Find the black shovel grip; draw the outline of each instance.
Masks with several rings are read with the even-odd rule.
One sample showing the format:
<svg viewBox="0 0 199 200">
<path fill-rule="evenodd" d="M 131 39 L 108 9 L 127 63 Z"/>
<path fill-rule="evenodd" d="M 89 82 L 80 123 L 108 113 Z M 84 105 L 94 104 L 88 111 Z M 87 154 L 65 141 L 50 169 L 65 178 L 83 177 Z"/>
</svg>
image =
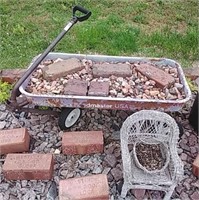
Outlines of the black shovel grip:
<svg viewBox="0 0 199 200">
<path fill-rule="evenodd" d="M 74 17 L 79 21 L 81 22 L 87 20 L 91 15 L 91 11 L 89 11 L 86 9 L 78 5 L 77 5 L 73 7 L 73 17 Z M 84 14 L 85 15 L 79 16 L 76 15 L 76 11 L 78 11 Z"/>
</svg>

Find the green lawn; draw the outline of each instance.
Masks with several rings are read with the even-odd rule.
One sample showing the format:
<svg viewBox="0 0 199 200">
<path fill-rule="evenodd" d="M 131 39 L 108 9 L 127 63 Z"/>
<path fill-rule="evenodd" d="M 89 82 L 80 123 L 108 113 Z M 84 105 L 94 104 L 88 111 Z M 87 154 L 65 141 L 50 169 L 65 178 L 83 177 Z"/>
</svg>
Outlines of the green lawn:
<svg viewBox="0 0 199 200">
<path fill-rule="evenodd" d="M 65 37 L 58 45 L 55 50 L 60 52 L 117 55 L 158 57 L 167 57 L 179 61 L 185 67 L 190 66 L 192 62 L 198 59 L 199 52 L 198 47 L 198 0 L 102 0 L 8 0 L 0 0 L 0 19 L 1 25 L 0 29 L 1 49 L 0 69 L 7 68 L 20 68 L 27 67 L 33 57 L 44 51 L 51 42 L 59 33 L 72 16 L 71 9 L 73 5 L 78 4 L 83 6 L 92 11 L 92 15 L 89 20 L 75 25 Z"/>
</svg>

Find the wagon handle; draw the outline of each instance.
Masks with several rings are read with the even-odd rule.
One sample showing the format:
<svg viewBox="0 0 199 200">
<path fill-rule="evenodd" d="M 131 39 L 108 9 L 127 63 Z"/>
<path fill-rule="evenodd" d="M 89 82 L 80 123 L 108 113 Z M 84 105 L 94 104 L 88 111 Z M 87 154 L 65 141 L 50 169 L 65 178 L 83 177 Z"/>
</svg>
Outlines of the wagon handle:
<svg viewBox="0 0 199 200">
<path fill-rule="evenodd" d="M 78 5 L 76 6 L 74 6 L 73 9 L 73 16 L 80 22 L 87 20 L 91 15 L 91 12 L 88 10 Z M 77 16 L 77 11 L 78 11 L 84 14 L 84 15 L 81 16 Z"/>
<path fill-rule="evenodd" d="M 32 64 L 23 75 L 16 83 L 13 88 L 11 92 L 11 96 L 9 100 L 7 102 L 7 108 L 12 111 L 14 111 L 21 107 L 17 101 L 17 97 L 21 94 L 19 90 L 19 88 L 24 82 L 28 77 L 38 66 L 49 53 L 51 51 L 52 51 L 57 44 L 71 28 L 71 27 L 79 21 L 80 22 L 86 20 L 91 16 L 91 12 L 80 6 L 75 6 L 72 11 L 73 16 L 72 17 L 72 18 L 67 24 L 61 32 L 52 42 L 47 48 Z M 78 11 L 84 14 L 85 15 L 79 16 L 81 17 L 76 16 L 76 11 Z M 26 103 L 27 105 L 26 101 L 24 104 Z"/>
</svg>

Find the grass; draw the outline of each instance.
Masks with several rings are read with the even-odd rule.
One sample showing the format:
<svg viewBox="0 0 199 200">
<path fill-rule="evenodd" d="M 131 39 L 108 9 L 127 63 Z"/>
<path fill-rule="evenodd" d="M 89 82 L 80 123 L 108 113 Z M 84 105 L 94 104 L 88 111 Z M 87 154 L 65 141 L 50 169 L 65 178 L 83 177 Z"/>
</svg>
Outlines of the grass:
<svg viewBox="0 0 199 200">
<path fill-rule="evenodd" d="M 6 0 L 0 0 L 0 40 L 1 38 L 0 51 L 1 56 L 0 63 L 0 69 L 7 68 L 22 68 L 27 67 L 33 57 L 44 51 L 51 42 L 59 33 L 72 16 L 71 11 L 72 6 L 76 4 L 82 5 L 92 11 L 92 15 L 89 20 L 75 25 L 65 37 L 58 45 L 55 50 L 59 52 L 99 54 L 114 55 L 161 57 L 167 57 L 179 61 L 185 67 L 189 66 L 193 61 L 198 60 L 199 51 L 198 46 L 198 0 L 117 0 L 103 0 L 99 1 L 95 0 Z"/>
</svg>

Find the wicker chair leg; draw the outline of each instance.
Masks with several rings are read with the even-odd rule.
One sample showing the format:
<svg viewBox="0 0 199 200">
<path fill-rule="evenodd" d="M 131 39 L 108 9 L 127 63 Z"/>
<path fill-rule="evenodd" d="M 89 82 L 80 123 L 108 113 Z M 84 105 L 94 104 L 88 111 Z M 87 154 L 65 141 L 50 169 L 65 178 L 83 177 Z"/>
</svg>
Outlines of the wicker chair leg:
<svg viewBox="0 0 199 200">
<path fill-rule="evenodd" d="M 123 198 L 125 198 L 129 189 L 128 186 L 128 184 L 124 182 L 122 189 L 121 196 Z"/>
<path fill-rule="evenodd" d="M 177 184 L 173 185 L 170 187 L 168 192 L 166 192 L 166 193 L 163 200 L 170 200 L 176 186 L 176 185 Z"/>
</svg>

